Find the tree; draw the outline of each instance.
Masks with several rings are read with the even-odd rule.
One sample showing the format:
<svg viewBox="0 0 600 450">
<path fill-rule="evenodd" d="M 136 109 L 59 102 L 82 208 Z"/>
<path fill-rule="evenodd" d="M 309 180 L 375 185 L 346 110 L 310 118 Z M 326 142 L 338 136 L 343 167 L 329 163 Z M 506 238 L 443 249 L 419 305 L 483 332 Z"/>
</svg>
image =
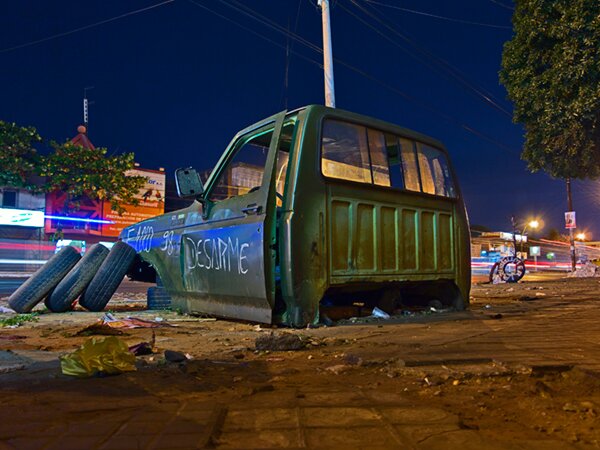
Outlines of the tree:
<svg viewBox="0 0 600 450">
<path fill-rule="evenodd" d="M 0 121 L 0 186 L 11 186 L 31 189 L 35 188 L 29 180 L 29 176 L 33 174 L 39 162 L 39 156 L 33 146 L 35 144 L 41 142 L 41 138 L 34 127 L 21 127 L 13 123 Z"/>
<path fill-rule="evenodd" d="M 600 176 L 600 10 L 597 0 L 517 0 L 513 17 L 514 37 L 504 47 L 500 79 L 506 88 L 510 99 L 514 102 L 514 121 L 523 124 L 525 131 L 525 144 L 522 156 L 532 171 L 544 170 L 552 176 L 560 178 L 594 178 Z"/>
<path fill-rule="evenodd" d="M 121 214 L 126 211 L 122 204 L 131 204 L 136 205 L 140 202 L 134 197 L 146 181 L 146 177 L 129 175 L 125 172 L 134 168 L 134 153 L 128 153 L 106 157 L 107 149 L 103 148 L 91 149 L 68 142 L 61 144 L 52 141 L 53 152 L 43 160 L 40 170 L 40 174 L 46 177 L 47 182 L 44 188 L 46 192 L 60 191 L 68 195 L 65 204 L 65 214 L 78 209 L 81 200 L 85 197 L 95 200 L 102 200 L 109 201 L 112 209 Z"/>
<path fill-rule="evenodd" d="M 548 232 L 545 238 L 549 240 L 567 242 L 569 239 L 569 237 L 560 233 L 556 228 L 551 228 Z"/>
</svg>

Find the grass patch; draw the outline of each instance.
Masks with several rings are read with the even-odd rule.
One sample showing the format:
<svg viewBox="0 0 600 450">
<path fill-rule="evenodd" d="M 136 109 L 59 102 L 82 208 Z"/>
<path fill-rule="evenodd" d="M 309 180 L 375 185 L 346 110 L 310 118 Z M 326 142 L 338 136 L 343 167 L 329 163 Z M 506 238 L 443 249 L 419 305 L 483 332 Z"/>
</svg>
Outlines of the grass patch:
<svg viewBox="0 0 600 450">
<path fill-rule="evenodd" d="M 1 319 L 0 320 L 0 327 L 4 327 L 13 326 L 17 327 L 27 322 L 36 322 L 40 319 L 37 317 L 38 313 L 32 313 L 28 314 L 17 314 L 13 316 Z"/>
</svg>

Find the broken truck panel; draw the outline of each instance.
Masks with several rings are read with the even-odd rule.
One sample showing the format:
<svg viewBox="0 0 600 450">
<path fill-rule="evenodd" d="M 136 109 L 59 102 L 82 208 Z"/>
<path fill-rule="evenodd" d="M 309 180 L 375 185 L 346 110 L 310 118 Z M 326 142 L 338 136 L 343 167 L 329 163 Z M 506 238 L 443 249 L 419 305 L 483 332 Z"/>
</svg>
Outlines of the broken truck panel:
<svg viewBox="0 0 600 450">
<path fill-rule="evenodd" d="M 469 238 L 467 217 L 458 185 L 443 145 L 428 137 L 379 120 L 336 109 L 313 105 L 289 113 L 283 112 L 240 131 L 228 146 L 204 186 L 198 186 L 196 201 L 188 208 L 141 222 L 124 230 L 120 237 L 135 248 L 143 260 L 151 264 L 160 276 L 175 305 L 184 310 L 267 323 L 281 321 L 294 326 L 303 326 L 318 319 L 320 301 L 327 297 L 343 298 L 352 294 L 429 296 L 459 307 L 468 302 L 470 285 Z"/>
</svg>

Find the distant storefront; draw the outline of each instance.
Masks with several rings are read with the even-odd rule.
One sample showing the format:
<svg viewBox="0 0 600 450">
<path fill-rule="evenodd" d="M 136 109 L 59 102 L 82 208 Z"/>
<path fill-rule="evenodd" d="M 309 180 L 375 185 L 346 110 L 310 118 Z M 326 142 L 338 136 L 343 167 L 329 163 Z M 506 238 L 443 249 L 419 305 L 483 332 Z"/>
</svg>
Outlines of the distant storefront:
<svg viewBox="0 0 600 450">
<path fill-rule="evenodd" d="M 89 244 L 102 241 L 115 241 L 123 228 L 135 223 L 164 213 L 165 187 L 165 172 L 136 168 L 127 174 L 145 176 L 148 180 L 136 196 L 139 205 L 122 205 L 127 211 L 121 215 L 111 209 L 110 202 L 85 198 L 81 199 L 79 209 L 66 213 L 65 203 L 66 194 L 58 192 L 46 195 L 33 194 L 25 189 L 9 187 L 0 187 L 0 239 L 9 240 L 25 240 L 46 241 L 52 239 L 60 229 L 65 239 Z M 87 136 L 85 127 L 79 127 L 79 133 L 70 142 L 88 148 L 95 148 Z M 44 179 L 38 179 L 38 183 L 43 183 Z"/>
<path fill-rule="evenodd" d="M 89 243 L 103 241 L 115 241 L 122 229 L 138 222 L 164 213 L 165 185 L 165 175 L 164 171 L 137 168 L 127 172 L 128 175 L 137 175 L 146 177 L 147 181 L 135 197 L 138 201 L 139 205 L 122 204 L 126 211 L 121 215 L 111 209 L 110 201 L 96 200 L 86 198 L 82 199 L 78 210 L 65 214 L 65 207 L 66 195 L 60 192 L 47 195 L 45 208 L 46 218 L 44 228 L 46 235 L 54 235 L 60 228 L 65 239 L 85 240 Z M 85 133 L 85 128 L 80 127 L 78 135 L 72 139 L 73 143 L 88 148 L 95 148 Z"/>
</svg>

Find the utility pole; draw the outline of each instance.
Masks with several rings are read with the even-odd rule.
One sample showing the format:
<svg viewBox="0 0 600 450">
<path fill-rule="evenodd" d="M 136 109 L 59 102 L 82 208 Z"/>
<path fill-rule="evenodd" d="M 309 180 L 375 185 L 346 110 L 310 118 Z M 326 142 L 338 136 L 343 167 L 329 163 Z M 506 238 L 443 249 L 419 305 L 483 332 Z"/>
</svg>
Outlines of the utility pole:
<svg viewBox="0 0 600 450">
<path fill-rule="evenodd" d="M 570 242 L 570 246 L 571 264 L 572 272 L 575 272 L 576 268 L 576 257 L 575 248 L 574 233 L 574 229 L 572 226 L 569 230 Z M 566 181 L 567 195 L 568 209 L 569 213 L 573 211 L 572 195 L 571 190 L 571 179 L 567 177 Z"/>
<path fill-rule="evenodd" d="M 318 0 L 318 4 L 321 8 L 322 14 L 323 42 L 324 74 L 325 96 L 325 105 L 330 107 L 335 108 L 334 78 L 333 69 L 333 63 L 331 37 L 330 20 L 330 13 L 329 0 Z"/>
</svg>

